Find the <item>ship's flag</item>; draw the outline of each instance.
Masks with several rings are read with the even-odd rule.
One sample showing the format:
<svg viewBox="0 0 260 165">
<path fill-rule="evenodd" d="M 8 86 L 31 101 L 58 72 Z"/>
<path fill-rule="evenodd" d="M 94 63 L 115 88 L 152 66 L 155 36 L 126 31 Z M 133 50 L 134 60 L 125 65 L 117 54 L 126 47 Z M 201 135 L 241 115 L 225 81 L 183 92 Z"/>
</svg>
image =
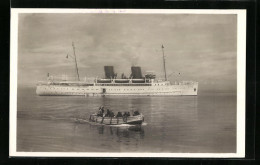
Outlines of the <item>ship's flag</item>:
<svg viewBox="0 0 260 165">
<path fill-rule="evenodd" d="M 163 44 L 162 47 L 163 48 L 164 48 Z"/>
</svg>

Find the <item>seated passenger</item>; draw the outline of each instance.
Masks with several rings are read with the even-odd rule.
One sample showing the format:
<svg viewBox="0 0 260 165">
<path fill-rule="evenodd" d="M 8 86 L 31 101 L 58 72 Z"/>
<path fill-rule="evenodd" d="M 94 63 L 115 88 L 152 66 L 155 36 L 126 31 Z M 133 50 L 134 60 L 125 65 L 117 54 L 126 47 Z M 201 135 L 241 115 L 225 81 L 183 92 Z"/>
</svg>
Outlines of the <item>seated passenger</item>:
<svg viewBox="0 0 260 165">
<path fill-rule="evenodd" d="M 124 112 L 123 117 L 127 117 L 127 112 Z"/>
<path fill-rule="evenodd" d="M 114 112 L 112 111 L 110 111 L 110 115 L 108 116 L 112 117 L 115 117 Z"/>
<path fill-rule="evenodd" d="M 100 108 L 98 112 L 97 111 L 97 116 L 102 116 L 102 112 Z"/>
<path fill-rule="evenodd" d="M 118 112 L 116 116 L 117 117 L 123 117 L 122 113 L 120 112 Z"/>
<path fill-rule="evenodd" d="M 105 112 L 103 105 L 101 108 L 102 114 L 104 114 L 104 110 Z"/>
<path fill-rule="evenodd" d="M 135 116 L 140 115 L 139 111 L 135 111 L 133 114 L 133 116 Z"/>
<path fill-rule="evenodd" d="M 109 117 L 110 115 L 110 111 L 111 110 L 107 109 L 107 113 L 106 113 L 105 117 Z"/>
</svg>

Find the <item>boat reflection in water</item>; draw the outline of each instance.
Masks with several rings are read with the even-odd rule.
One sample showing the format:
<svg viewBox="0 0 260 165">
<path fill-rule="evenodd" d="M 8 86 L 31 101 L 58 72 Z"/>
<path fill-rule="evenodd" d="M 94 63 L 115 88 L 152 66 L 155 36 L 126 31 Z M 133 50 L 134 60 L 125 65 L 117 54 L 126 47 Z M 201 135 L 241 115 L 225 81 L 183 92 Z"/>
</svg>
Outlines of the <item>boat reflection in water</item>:
<svg viewBox="0 0 260 165">
<path fill-rule="evenodd" d="M 90 125 L 90 129 L 93 130 L 97 129 L 96 130 L 97 134 L 102 135 L 109 136 L 113 136 L 118 138 L 117 141 L 120 142 L 124 140 L 122 139 L 143 139 L 145 134 L 144 129 L 142 125 L 124 126 L 109 126 L 99 125 L 101 126 L 94 125 Z"/>
</svg>

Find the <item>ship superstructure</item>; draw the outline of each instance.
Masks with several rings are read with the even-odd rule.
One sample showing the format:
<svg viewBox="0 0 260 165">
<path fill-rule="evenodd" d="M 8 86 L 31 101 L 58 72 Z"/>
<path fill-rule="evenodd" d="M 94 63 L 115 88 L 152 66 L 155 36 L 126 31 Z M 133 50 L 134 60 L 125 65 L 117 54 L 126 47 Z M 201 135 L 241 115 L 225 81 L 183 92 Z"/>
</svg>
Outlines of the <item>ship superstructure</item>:
<svg viewBox="0 0 260 165">
<path fill-rule="evenodd" d="M 123 74 L 119 76 L 114 72 L 114 66 L 104 66 L 105 78 L 95 78 L 92 82 L 86 81 L 88 79 L 80 80 L 78 72 L 75 50 L 74 43 L 73 45 L 74 57 L 77 75 L 77 79 L 73 81 L 68 80 L 65 76 L 60 80 L 55 79 L 53 76 L 48 76 L 48 82 L 38 82 L 36 90 L 37 95 L 60 96 L 70 96 L 74 95 L 79 96 L 104 96 L 115 95 L 113 96 L 121 95 L 160 96 L 170 96 L 187 95 L 196 96 L 198 91 L 198 82 L 191 81 L 187 81 L 175 82 L 172 85 L 167 79 L 165 63 L 164 52 L 163 53 L 163 57 L 165 76 L 165 80 L 156 80 L 156 75 L 152 72 L 142 75 L 141 67 L 135 66 L 131 66 L 131 74 L 127 77 Z M 162 52 L 164 47 L 162 45 Z"/>
</svg>

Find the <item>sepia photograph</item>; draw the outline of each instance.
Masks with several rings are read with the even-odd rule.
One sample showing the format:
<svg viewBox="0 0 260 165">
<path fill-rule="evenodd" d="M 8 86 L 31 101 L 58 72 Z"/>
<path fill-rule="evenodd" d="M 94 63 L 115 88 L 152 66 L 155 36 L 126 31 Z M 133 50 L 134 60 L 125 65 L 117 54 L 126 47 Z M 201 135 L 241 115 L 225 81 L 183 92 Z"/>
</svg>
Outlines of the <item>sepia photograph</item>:
<svg viewBox="0 0 260 165">
<path fill-rule="evenodd" d="M 112 9 L 11 9 L 11 40 L 10 75 L 10 156 L 61 157 L 201 157 L 245 157 L 245 90 L 246 10 L 216 10 Z"/>
</svg>

